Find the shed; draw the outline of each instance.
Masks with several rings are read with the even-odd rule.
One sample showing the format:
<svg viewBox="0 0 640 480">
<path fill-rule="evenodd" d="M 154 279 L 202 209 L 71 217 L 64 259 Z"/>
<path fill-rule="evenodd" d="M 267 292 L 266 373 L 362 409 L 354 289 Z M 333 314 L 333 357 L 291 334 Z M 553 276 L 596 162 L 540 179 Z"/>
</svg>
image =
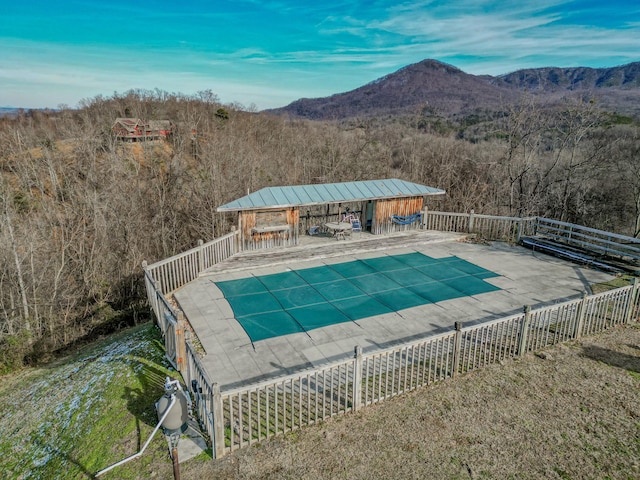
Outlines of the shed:
<svg viewBox="0 0 640 480">
<path fill-rule="evenodd" d="M 425 197 L 445 194 L 444 190 L 397 179 L 376 180 L 307 185 L 272 187 L 264 188 L 219 207 L 217 212 L 238 212 L 238 225 L 243 246 L 248 249 L 276 246 L 288 246 L 298 244 L 300 234 L 306 232 L 313 226 L 342 220 L 345 213 L 359 218 L 365 230 L 373 234 L 381 234 L 421 227 Z"/>
</svg>

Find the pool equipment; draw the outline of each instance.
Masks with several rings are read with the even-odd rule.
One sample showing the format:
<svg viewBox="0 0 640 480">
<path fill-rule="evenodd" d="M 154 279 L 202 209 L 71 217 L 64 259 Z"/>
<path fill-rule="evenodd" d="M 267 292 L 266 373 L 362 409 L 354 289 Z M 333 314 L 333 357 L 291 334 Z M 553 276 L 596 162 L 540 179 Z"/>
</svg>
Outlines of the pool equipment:
<svg viewBox="0 0 640 480">
<path fill-rule="evenodd" d="M 165 433 L 170 436 L 171 454 L 173 460 L 174 478 L 179 480 L 179 465 L 177 453 L 177 447 L 180 436 L 188 427 L 187 422 L 189 418 L 190 404 L 191 403 L 189 398 L 182 388 L 178 380 L 172 380 L 167 376 L 164 386 L 165 394 L 157 401 L 155 405 L 159 421 L 148 439 L 139 452 L 120 461 L 96 473 L 96 478 L 116 467 L 121 465 L 129 461 L 141 457 L 158 430 L 162 427 Z"/>
</svg>

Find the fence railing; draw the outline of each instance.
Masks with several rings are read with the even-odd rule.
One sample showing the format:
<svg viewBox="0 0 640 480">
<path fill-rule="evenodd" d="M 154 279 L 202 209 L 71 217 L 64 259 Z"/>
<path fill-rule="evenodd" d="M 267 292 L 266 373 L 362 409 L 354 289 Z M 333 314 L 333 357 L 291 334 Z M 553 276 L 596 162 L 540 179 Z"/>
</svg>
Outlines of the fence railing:
<svg viewBox="0 0 640 480">
<path fill-rule="evenodd" d="M 178 329 L 178 316 L 161 291 L 154 280 L 146 270 L 144 276 L 148 300 L 155 314 L 157 323 L 161 330 L 165 345 L 165 353 L 167 358 L 176 370 L 178 367 L 178 344 L 179 340 Z"/>
<path fill-rule="evenodd" d="M 212 445 L 219 443 L 215 441 L 214 419 L 213 408 L 215 395 L 214 394 L 213 384 L 210 380 L 206 372 L 200 363 L 194 348 L 190 342 L 186 342 L 186 355 L 187 359 L 186 366 L 186 371 L 183 375 L 184 380 L 190 388 L 194 399 L 193 403 L 201 426 L 211 441 Z"/>
<path fill-rule="evenodd" d="M 196 279 L 202 271 L 234 255 L 238 250 L 238 232 L 235 231 L 207 243 L 199 242 L 199 246 L 150 265 L 143 264 L 144 269 L 156 283 L 164 294 L 168 294 Z"/>
<path fill-rule="evenodd" d="M 534 234 L 537 217 L 508 217 L 477 214 L 472 211 L 468 213 L 460 213 L 431 211 L 425 210 L 423 221 L 423 228 L 429 230 L 447 231 L 461 233 L 475 233 L 480 234 L 488 240 L 499 240 L 514 243 L 518 241 L 520 237 Z"/>
<path fill-rule="evenodd" d="M 640 260 L 640 239 L 559 221 L 540 217 L 536 223 L 536 234 L 549 238 L 555 242 L 586 249 L 608 256 L 617 256 L 638 261 Z"/>
<path fill-rule="evenodd" d="M 601 332 L 614 326 L 637 320 L 640 308 L 639 286 L 638 282 L 629 286 L 533 310 L 526 306 L 522 314 L 464 328 L 457 323 L 454 331 L 395 348 L 363 355 L 360 347 L 356 345 L 354 358 L 321 368 L 234 390 L 220 393 L 217 384 L 210 384 L 192 348 L 187 350 L 189 369 L 201 391 L 196 398 L 200 417 L 206 420 L 207 430 L 211 436 L 216 457 L 274 436 L 379 402 L 391 397 L 508 359 L 587 335 Z"/>
<path fill-rule="evenodd" d="M 163 335 L 167 357 L 174 367 L 184 374 L 186 368 L 184 354 L 179 353 L 184 350 L 184 327 L 179 327 L 178 314 L 168 302 L 166 295 L 195 279 L 204 270 L 234 255 L 237 250 L 237 231 L 231 233 L 205 244 L 200 241 L 198 246 L 180 254 L 150 265 L 143 261 L 144 279 L 148 302 L 154 312 L 158 324 L 161 329 Z"/>
<path fill-rule="evenodd" d="M 534 310 L 526 307 L 522 314 L 465 328 L 456 323 L 454 331 L 395 348 L 364 355 L 357 345 L 354 358 L 318 369 L 231 391 L 221 392 L 219 386 L 209 378 L 190 342 L 184 342 L 183 321 L 167 300 L 166 295 L 196 278 L 203 270 L 234 255 L 239 248 L 238 231 L 150 266 L 144 265 L 144 276 L 148 299 L 164 336 L 167 356 L 191 386 L 199 419 L 211 440 L 215 457 L 277 435 L 373 404 L 408 391 L 532 351 L 602 331 L 615 325 L 638 319 L 640 283 Z M 522 236 L 534 235 L 541 224 L 539 219 L 438 212 L 425 212 L 422 223 L 425 229 L 481 234 L 488 239 L 515 242 Z M 607 245 L 619 239 L 615 234 L 610 234 Z M 574 225 L 572 232 L 591 229 Z"/>
</svg>

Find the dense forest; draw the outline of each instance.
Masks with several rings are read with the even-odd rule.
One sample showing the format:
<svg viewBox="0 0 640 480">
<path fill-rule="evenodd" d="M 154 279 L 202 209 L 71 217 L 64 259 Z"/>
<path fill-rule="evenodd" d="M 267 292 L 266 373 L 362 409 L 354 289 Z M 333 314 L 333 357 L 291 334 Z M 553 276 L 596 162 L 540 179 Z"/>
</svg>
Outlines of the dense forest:
<svg viewBox="0 0 640 480">
<path fill-rule="evenodd" d="M 527 94 L 498 112 L 480 111 L 456 120 L 436 116 L 426 107 L 407 115 L 319 122 L 248 111 L 237 105 L 222 105 L 210 90 L 190 96 L 140 90 L 85 100 L 77 108 L 52 111 L 23 111 L 0 120 L 0 372 L 38 361 L 72 344 L 142 319 L 148 313 L 143 287 L 141 261 L 153 262 L 194 246 L 199 238 L 206 241 L 229 232 L 235 218 L 215 213 L 218 206 L 265 186 L 335 182 L 397 177 L 447 190 L 447 194 L 429 207 L 442 210 L 518 216 L 541 215 L 634 236 L 640 236 L 640 124 L 633 118 L 602 111 L 595 101 L 568 100 L 552 107 L 539 105 Z M 126 143 L 111 134 L 115 118 L 171 119 L 176 129 L 169 139 Z"/>
</svg>

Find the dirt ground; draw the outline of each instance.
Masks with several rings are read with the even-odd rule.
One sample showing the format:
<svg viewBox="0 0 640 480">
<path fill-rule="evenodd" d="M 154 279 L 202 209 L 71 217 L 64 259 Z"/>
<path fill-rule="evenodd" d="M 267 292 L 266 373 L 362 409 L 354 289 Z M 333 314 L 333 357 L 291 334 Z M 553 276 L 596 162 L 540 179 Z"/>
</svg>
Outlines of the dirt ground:
<svg viewBox="0 0 640 480">
<path fill-rule="evenodd" d="M 388 400 L 355 413 L 342 416 L 206 463 L 196 462 L 182 464 L 182 478 L 251 479 L 510 479 L 621 479 L 640 478 L 640 325 L 636 324 L 559 346 L 521 358 L 507 361 Z"/>
</svg>

